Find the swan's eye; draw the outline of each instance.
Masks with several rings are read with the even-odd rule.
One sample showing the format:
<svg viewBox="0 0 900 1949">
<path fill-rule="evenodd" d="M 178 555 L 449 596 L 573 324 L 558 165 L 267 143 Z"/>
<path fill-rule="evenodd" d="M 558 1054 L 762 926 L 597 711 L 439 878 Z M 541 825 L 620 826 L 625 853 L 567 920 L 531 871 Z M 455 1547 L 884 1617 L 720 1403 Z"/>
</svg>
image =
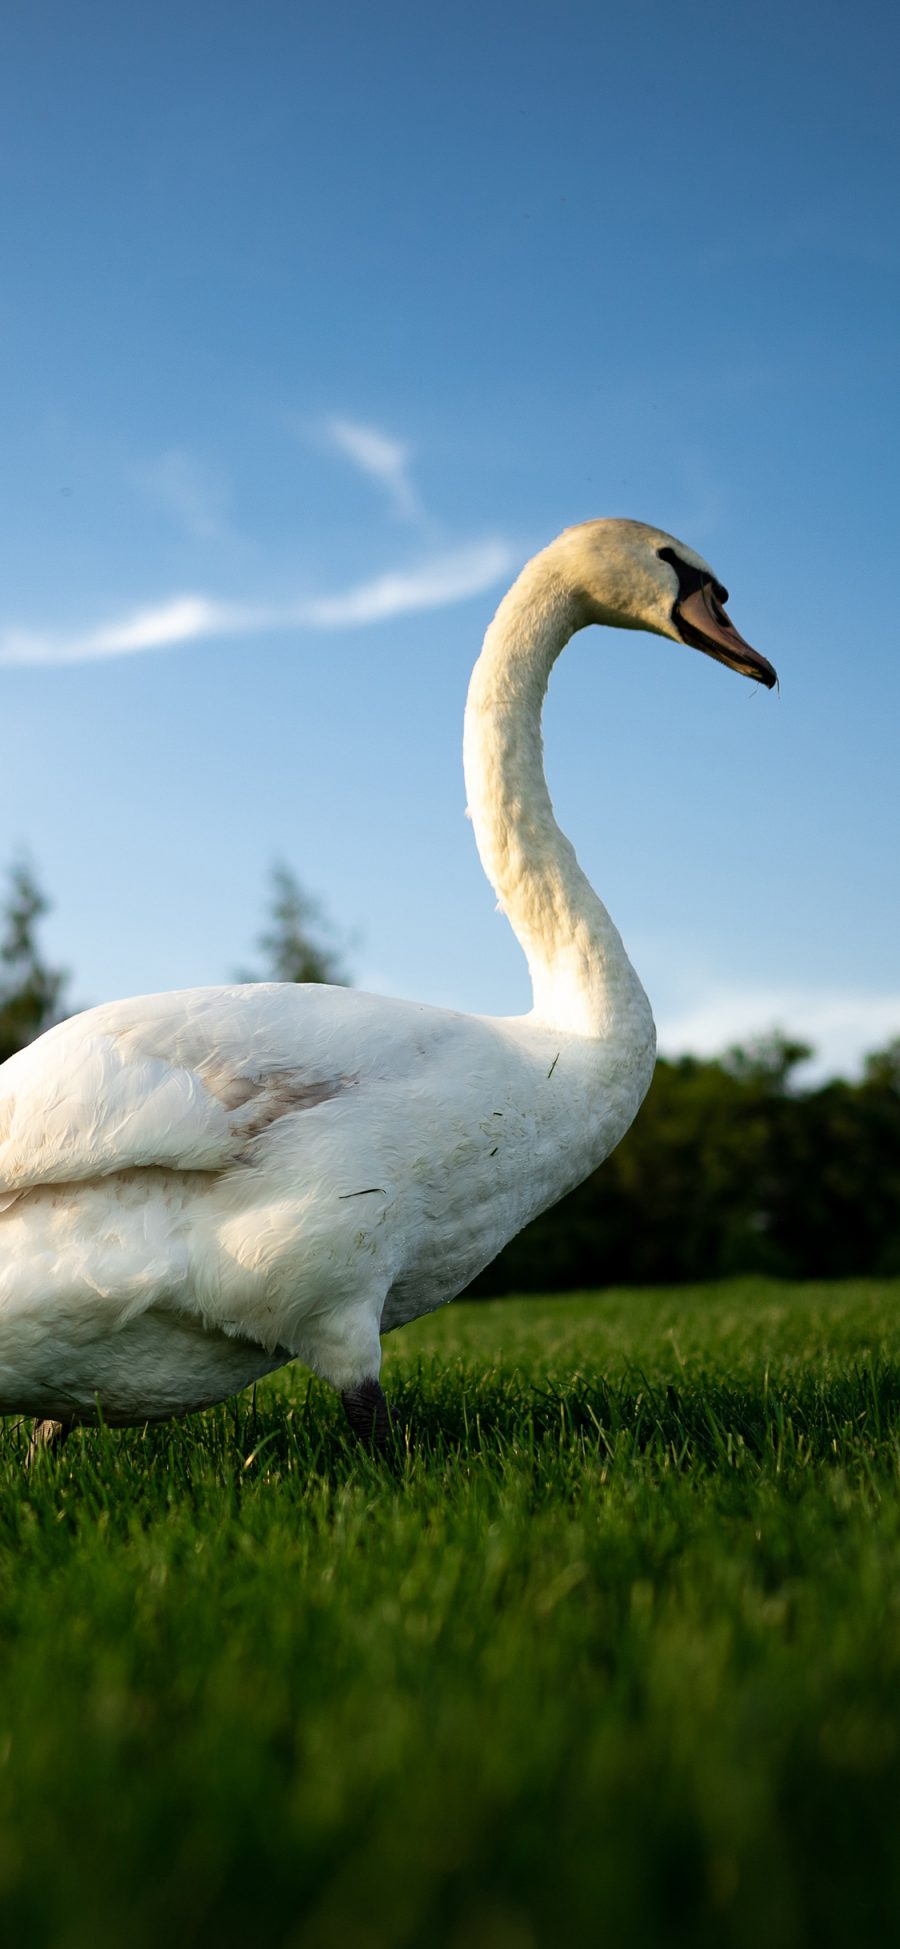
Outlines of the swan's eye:
<svg viewBox="0 0 900 1949">
<path fill-rule="evenodd" d="M 705 587 L 711 587 L 718 601 L 723 604 L 728 601 L 728 592 L 723 585 L 678 556 L 672 548 L 664 547 L 658 551 L 658 558 L 673 566 L 678 577 L 679 589 L 678 601 L 682 601 L 690 595 Z"/>
</svg>

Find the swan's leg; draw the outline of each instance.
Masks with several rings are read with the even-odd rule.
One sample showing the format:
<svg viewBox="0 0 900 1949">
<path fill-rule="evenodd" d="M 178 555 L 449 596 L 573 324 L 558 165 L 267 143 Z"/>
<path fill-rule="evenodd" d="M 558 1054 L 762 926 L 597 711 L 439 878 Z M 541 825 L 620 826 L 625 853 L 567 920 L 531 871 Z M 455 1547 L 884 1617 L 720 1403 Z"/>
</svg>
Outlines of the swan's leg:
<svg viewBox="0 0 900 1949">
<path fill-rule="evenodd" d="M 293 1352 L 339 1393 L 351 1428 L 360 1441 L 379 1453 L 386 1453 L 392 1445 L 392 1418 L 378 1378 L 381 1362 L 380 1321 L 384 1294 L 380 1292 L 340 1309 L 332 1308 L 303 1323 L 303 1339 L 294 1343 Z"/>
<path fill-rule="evenodd" d="M 71 1432 L 71 1424 L 50 1419 L 34 1420 L 27 1452 L 25 1466 L 30 1469 L 42 1450 L 58 1451 L 63 1445 Z"/>
<path fill-rule="evenodd" d="M 359 1439 L 380 1453 L 386 1452 L 391 1445 L 393 1430 L 392 1415 L 378 1379 L 370 1379 L 342 1392 L 341 1397 L 351 1429 Z"/>
</svg>

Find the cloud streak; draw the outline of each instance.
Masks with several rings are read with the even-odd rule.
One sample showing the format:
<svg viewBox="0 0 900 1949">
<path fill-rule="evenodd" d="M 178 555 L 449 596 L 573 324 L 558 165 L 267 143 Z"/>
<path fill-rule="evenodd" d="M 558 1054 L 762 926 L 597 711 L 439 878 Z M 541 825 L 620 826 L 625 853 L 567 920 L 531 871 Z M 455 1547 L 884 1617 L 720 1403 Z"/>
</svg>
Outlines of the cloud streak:
<svg viewBox="0 0 900 1949">
<path fill-rule="evenodd" d="M 404 615 L 444 607 L 479 594 L 498 583 L 515 566 L 516 554 L 509 542 L 493 537 L 433 557 L 409 569 L 390 572 L 340 592 L 273 606 L 230 602 L 199 594 L 180 594 L 83 633 L 68 634 L 12 628 L 0 631 L 0 665 L 52 666 L 101 660 L 226 636 L 302 630 L 342 630 L 368 626 Z"/>
<path fill-rule="evenodd" d="M 468 547 L 433 557 L 417 568 L 387 574 L 335 596 L 324 596 L 300 605 L 293 619 L 306 627 L 345 628 L 370 624 L 411 612 L 444 607 L 490 588 L 511 571 L 517 559 L 511 544 L 499 538 L 489 538 Z"/>
<path fill-rule="evenodd" d="M 425 518 L 423 508 L 411 479 L 410 466 L 413 450 L 407 443 L 398 441 L 378 428 L 340 416 L 334 416 L 325 423 L 324 433 L 327 444 L 342 455 L 386 493 L 392 511 L 400 519 L 420 524 Z"/>
<path fill-rule="evenodd" d="M 192 538 L 206 541 L 224 540 L 230 534 L 225 512 L 229 496 L 225 481 L 220 474 L 185 448 L 170 448 L 136 472 L 135 479 L 179 525 Z"/>
</svg>

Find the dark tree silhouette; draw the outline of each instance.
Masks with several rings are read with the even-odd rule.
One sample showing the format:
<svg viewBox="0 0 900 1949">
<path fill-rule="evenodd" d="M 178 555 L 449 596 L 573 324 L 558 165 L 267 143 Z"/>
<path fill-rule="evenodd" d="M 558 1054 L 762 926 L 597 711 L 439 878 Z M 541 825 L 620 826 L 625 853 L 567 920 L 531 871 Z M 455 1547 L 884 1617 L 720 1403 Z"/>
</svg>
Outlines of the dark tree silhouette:
<svg viewBox="0 0 900 1949">
<path fill-rule="evenodd" d="M 28 863 L 19 859 L 9 867 L 9 889 L 0 920 L 0 1062 L 24 1047 L 67 1012 L 62 1003 L 68 975 L 44 962 L 37 940 L 37 927 L 50 907 Z"/>
<path fill-rule="evenodd" d="M 348 985 L 349 979 L 343 960 L 346 943 L 342 943 L 322 904 L 306 892 L 291 869 L 284 862 L 275 862 L 270 871 L 269 923 L 257 938 L 257 945 L 263 957 L 263 971 L 242 974 L 241 980 Z"/>
<path fill-rule="evenodd" d="M 604 1165 L 554 1208 L 534 1221 L 475 1281 L 476 1294 L 702 1280 L 755 1272 L 801 1278 L 900 1274 L 900 1040 L 869 1056 L 860 1082 L 838 1079 L 806 1088 L 792 1074 L 810 1053 L 806 1045 L 774 1035 L 714 1060 L 691 1057 L 659 1061 L 650 1093 L 632 1128 Z"/>
</svg>

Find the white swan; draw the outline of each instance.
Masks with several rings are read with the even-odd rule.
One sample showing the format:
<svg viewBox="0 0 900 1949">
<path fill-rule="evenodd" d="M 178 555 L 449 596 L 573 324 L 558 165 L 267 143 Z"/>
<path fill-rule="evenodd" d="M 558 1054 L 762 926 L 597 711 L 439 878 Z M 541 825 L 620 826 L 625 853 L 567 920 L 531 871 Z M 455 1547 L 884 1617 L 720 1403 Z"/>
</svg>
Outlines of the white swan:
<svg viewBox="0 0 900 1949">
<path fill-rule="evenodd" d="M 352 1425 L 380 1441 L 389 1424 L 380 1382 L 380 1334 L 452 1299 L 524 1224 L 590 1173 L 626 1132 L 650 1083 L 656 1045 L 650 1007 L 614 926 L 555 822 L 542 768 L 541 709 L 550 669 L 572 632 L 592 622 L 645 629 L 693 646 L 770 687 L 775 671 L 739 637 L 720 605 L 727 596 L 702 558 L 666 534 L 630 520 L 596 520 L 568 530 L 527 564 L 490 625 L 470 684 L 465 723 L 465 779 L 481 862 L 530 964 L 535 1008 L 523 1018 L 477 1018 L 338 988 L 257 984 L 176 992 L 101 1005 L 54 1028 L 0 1069 L 0 1409 L 71 1425 L 97 1417 L 123 1424 L 182 1414 L 219 1400 L 294 1357 L 341 1391 Z"/>
</svg>

